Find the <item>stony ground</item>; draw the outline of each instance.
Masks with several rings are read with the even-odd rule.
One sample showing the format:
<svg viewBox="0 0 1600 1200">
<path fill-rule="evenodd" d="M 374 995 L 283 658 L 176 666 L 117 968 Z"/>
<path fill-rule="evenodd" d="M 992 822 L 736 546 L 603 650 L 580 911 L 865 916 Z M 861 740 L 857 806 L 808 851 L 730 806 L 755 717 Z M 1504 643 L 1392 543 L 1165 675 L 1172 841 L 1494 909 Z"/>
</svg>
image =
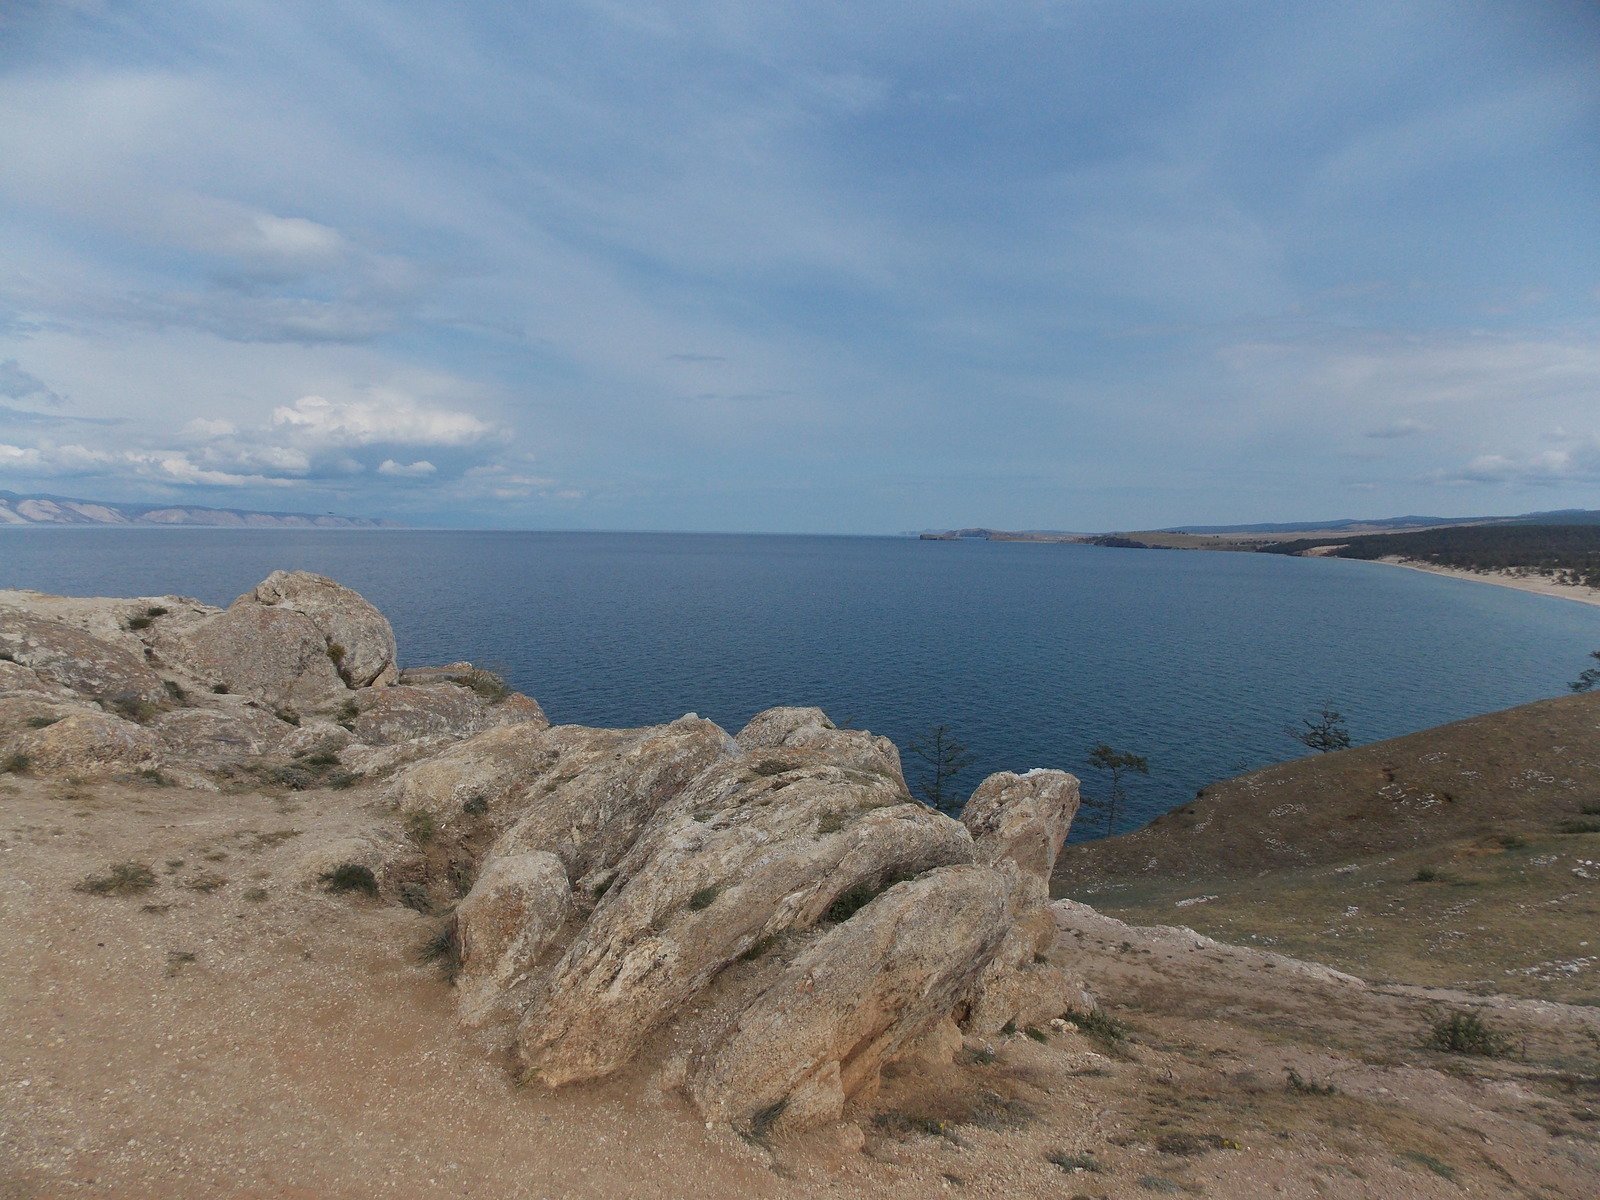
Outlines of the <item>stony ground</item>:
<svg viewBox="0 0 1600 1200">
<path fill-rule="evenodd" d="M 301 862 L 317 845 L 389 820 L 365 791 L 222 795 L 134 782 L 70 783 L 9 775 L 0 788 L 0 1197 L 320 1197 L 972 1196 L 1142 1197 L 1151 1195 L 1397 1197 L 1600 1196 L 1600 1030 L 1593 1010 L 1504 999 L 1486 1012 L 1513 1045 L 1512 1057 L 1468 1057 L 1421 1048 L 1433 1021 L 1470 998 L 1398 986 L 1368 988 L 1178 934 L 1157 937 L 1088 917 L 1068 925 L 1054 953 L 1078 967 L 1128 1035 L 1044 1028 L 969 1047 L 950 1067 L 900 1070 L 848 1126 L 789 1141 L 749 1142 L 704 1124 L 646 1073 L 555 1094 L 514 1086 L 507 1064 L 456 1026 L 451 988 L 418 953 L 436 928 L 428 917 L 354 894 L 332 895 L 305 878 Z M 91 891 L 120 862 L 150 867 L 153 886 Z"/>
</svg>

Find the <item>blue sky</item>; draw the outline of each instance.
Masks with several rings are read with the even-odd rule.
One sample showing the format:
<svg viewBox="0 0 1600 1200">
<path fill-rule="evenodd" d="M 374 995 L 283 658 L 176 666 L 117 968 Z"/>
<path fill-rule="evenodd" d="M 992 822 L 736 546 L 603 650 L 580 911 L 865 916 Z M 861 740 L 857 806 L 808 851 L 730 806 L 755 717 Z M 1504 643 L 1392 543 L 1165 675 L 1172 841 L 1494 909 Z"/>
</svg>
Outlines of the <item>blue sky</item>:
<svg viewBox="0 0 1600 1200">
<path fill-rule="evenodd" d="M 415 522 L 524 527 L 882 532 L 966 524 L 1087 530 L 1322 517 L 1509 512 L 1600 504 L 1600 18 L 1595 4 L 1106 2 L 734 3 L 27 2 L 0 6 L 0 488 L 122 499 L 387 515 Z"/>
</svg>

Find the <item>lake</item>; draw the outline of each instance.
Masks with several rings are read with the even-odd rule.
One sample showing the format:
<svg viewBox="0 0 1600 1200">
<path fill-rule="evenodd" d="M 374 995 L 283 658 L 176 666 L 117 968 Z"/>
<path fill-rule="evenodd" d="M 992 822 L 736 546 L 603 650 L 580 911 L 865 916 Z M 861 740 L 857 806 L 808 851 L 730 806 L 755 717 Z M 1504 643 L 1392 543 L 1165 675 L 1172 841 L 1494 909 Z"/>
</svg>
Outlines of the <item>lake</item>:
<svg viewBox="0 0 1600 1200">
<path fill-rule="evenodd" d="M 1283 728 L 1331 703 L 1359 744 L 1562 693 L 1600 643 L 1600 608 L 1373 563 L 1254 554 L 1125 550 L 1083 546 L 894 538 L 478 531 L 0 528 L 0 585 L 71 594 L 126 595 L 182 594 L 223 606 L 274 569 L 306 569 L 331 576 L 368 596 L 394 623 L 404 666 L 468 659 L 501 667 L 515 687 L 539 699 L 553 721 L 624 727 L 664 722 L 692 710 L 736 732 L 753 713 L 775 704 L 819 704 L 833 717 L 905 742 L 920 730 L 946 724 L 977 758 L 958 781 L 963 795 L 989 771 L 1057 765 L 1083 776 L 1088 794 L 1104 788 L 1082 759 L 1096 741 L 1147 756 L 1151 776 L 1134 779 L 1122 831 L 1185 801 L 1207 783 L 1304 752 Z M 1105 831 L 1086 813 L 1073 838 Z"/>
</svg>

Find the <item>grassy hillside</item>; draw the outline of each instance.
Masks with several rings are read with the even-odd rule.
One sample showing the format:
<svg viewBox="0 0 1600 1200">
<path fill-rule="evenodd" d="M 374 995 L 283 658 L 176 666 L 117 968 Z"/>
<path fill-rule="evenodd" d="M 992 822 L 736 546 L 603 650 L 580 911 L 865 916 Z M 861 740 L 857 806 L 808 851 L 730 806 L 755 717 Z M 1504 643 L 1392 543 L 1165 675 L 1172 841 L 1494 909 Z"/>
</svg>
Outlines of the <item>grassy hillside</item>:
<svg viewBox="0 0 1600 1200">
<path fill-rule="evenodd" d="M 1600 693 L 1545 701 L 1329 755 L 1315 755 L 1214 784 L 1190 803 L 1125 836 L 1066 847 L 1058 865 L 1054 891 L 1135 923 L 1185 924 L 1223 940 L 1268 946 L 1368 976 L 1600 1004 Z"/>
</svg>

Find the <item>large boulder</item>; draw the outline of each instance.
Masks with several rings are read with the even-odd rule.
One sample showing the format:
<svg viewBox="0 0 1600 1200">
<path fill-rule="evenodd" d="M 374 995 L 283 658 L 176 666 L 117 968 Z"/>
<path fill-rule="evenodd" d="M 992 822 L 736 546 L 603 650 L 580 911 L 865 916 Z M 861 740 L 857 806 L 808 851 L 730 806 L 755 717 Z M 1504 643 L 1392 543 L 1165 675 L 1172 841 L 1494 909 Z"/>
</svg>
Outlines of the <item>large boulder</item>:
<svg viewBox="0 0 1600 1200">
<path fill-rule="evenodd" d="M 1004 871 L 1012 882 L 1008 926 L 1003 943 L 978 974 L 970 990 L 961 1023 L 966 1033 L 990 1037 L 1008 1025 L 1029 1026 L 1050 1019 L 1081 1000 L 1082 984 L 1048 956 L 1056 937 L 1055 924 L 1047 908 L 1049 876 L 1079 805 L 1079 780 L 1064 771 L 1037 769 L 1021 774 L 1002 772 L 990 776 L 977 787 L 962 813 L 962 821 L 973 834 L 978 861 Z"/>
<path fill-rule="evenodd" d="M 1009 859 L 1047 885 L 1057 857 L 1080 803 L 1078 778 L 1061 770 L 1034 769 L 1022 774 L 1001 771 L 986 778 L 971 795 L 960 817 L 974 837 L 979 862 L 993 865 Z"/>
<path fill-rule="evenodd" d="M 836 764 L 885 773 L 905 787 L 899 750 L 892 741 L 864 730 L 840 729 L 818 707 L 775 707 L 756 714 L 734 738 L 740 748 L 748 752 L 769 749 L 803 750 Z"/>
<path fill-rule="evenodd" d="M 538 745 L 550 755 L 522 792 L 522 814 L 494 845 L 495 854 L 511 854 L 545 851 L 558 855 L 576 888 L 590 896 L 610 883 L 613 870 L 633 846 L 645 824 L 709 766 L 727 759 L 735 749 L 727 734 L 713 722 L 689 714 L 666 725 L 619 732 L 572 726 L 551 728 L 538 738 Z"/>
<path fill-rule="evenodd" d="M 518 1052 L 528 1074 L 551 1086 L 608 1075 L 632 1059 L 648 1036 L 725 967 L 763 942 L 844 913 L 835 903 L 858 904 L 885 887 L 935 867 L 972 861 L 972 842 L 964 826 L 906 798 L 902 788 L 882 774 L 823 763 L 804 751 L 767 750 L 753 762 L 749 756 L 717 763 L 703 772 L 651 821 L 618 866 L 616 876 L 589 921 L 529 1005 L 518 1033 Z"/>
<path fill-rule="evenodd" d="M 465 1024 L 481 1025 L 509 1002 L 522 978 L 554 946 L 573 910 L 571 885 L 559 859 L 545 852 L 491 858 L 454 914 L 461 968 L 456 982 L 458 1007 Z"/>
<path fill-rule="evenodd" d="M 756 1122 L 800 1129 L 839 1118 L 848 1098 L 875 1095 L 882 1068 L 946 1021 L 1004 937 L 1011 885 L 1004 873 L 983 865 L 948 866 L 891 888 L 800 955 L 739 1017 L 724 1044 L 703 1059 L 689 1081 L 691 1096 L 707 1120 L 729 1122 L 748 1133 Z"/>
<path fill-rule="evenodd" d="M 360 594 L 324 576 L 302 571 L 278 571 L 257 585 L 249 596 L 260 605 L 285 609 L 305 615 L 321 633 L 331 658 L 346 683 L 352 688 L 381 687 L 393 682 L 396 676 L 396 639 L 388 620 Z"/>
<path fill-rule="evenodd" d="M 128 647 L 110 642 L 60 621 L 46 619 L 14 607 L 0 607 L 0 656 L 31 670 L 40 678 L 87 697 L 117 697 L 144 703 L 157 703 L 167 696 L 160 676 Z"/>
<path fill-rule="evenodd" d="M 164 643 L 164 655 L 200 684 L 247 696 L 274 707 L 309 708 L 330 704 L 348 691 L 329 654 L 329 643 L 312 619 L 286 607 L 265 607 L 246 594 L 226 610 L 199 623 L 195 628 Z"/>
<path fill-rule="evenodd" d="M 160 739 L 167 753 L 185 758 L 216 761 L 261 755 L 277 747 L 295 729 L 273 714 L 245 703 L 209 708 L 188 707 L 165 712 L 151 722 L 150 728 Z"/>
<path fill-rule="evenodd" d="M 360 692 L 350 698 L 359 713 L 348 724 L 357 739 L 370 745 L 387 745 L 444 734 L 462 738 L 503 723 L 504 716 L 513 718 L 512 724 L 527 721 L 543 722 L 543 713 L 518 706 L 492 705 L 469 689 L 449 684 L 426 686 L 397 685 Z"/>
<path fill-rule="evenodd" d="M 151 730 L 107 712 L 74 704 L 54 711 L 65 714 L 42 728 L 27 727 L 7 740 L 9 752 L 23 755 L 31 767 L 50 773 L 94 774 L 108 770 L 153 767 L 161 760 L 161 742 Z"/>
</svg>

